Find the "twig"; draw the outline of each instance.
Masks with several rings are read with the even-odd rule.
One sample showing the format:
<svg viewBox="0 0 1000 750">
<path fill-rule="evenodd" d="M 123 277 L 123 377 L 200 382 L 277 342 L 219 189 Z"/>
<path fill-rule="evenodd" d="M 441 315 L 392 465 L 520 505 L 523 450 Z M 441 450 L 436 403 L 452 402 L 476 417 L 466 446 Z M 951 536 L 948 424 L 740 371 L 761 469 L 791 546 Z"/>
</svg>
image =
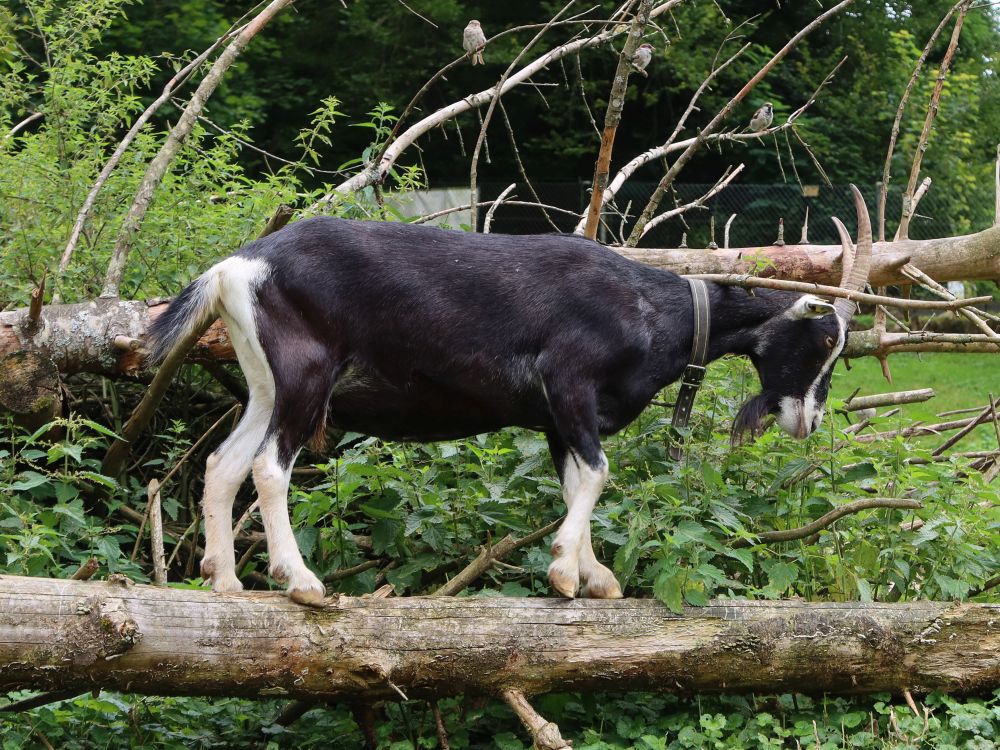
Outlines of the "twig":
<svg viewBox="0 0 1000 750">
<path fill-rule="evenodd" d="M 442 715 L 439 707 L 436 701 L 429 701 L 434 719 L 440 750 L 450 750 L 450 747 Z"/>
<path fill-rule="evenodd" d="M 805 245 L 809 244 L 808 237 L 809 206 L 807 204 L 805 212 L 805 215 L 801 229 L 799 245 Z"/>
<path fill-rule="evenodd" d="M 541 200 L 530 179 L 522 162 L 512 126 L 502 99 L 499 102 L 499 107 L 509 139 L 510 144 L 519 173 L 527 186 L 534 200 L 540 204 L 543 215 L 555 232 L 561 232 L 560 228 L 555 223 L 544 206 L 541 206 Z"/>
<path fill-rule="evenodd" d="M 503 93 L 504 85 L 513 72 L 523 56 L 532 48 L 560 17 L 577 1 L 571 0 L 560 9 L 519 52 L 501 76 L 494 88 L 493 95 L 490 99 L 486 114 L 483 119 L 471 159 L 470 174 L 470 223 L 472 232 L 476 232 L 478 221 L 478 213 L 476 205 L 477 177 L 479 155 L 484 143 L 489 124 L 498 102 Z"/>
<path fill-rule="evenodd" d="M 898 437 L 908 437 L 933 435 L 952 430 L 966 428 L 970 423 L 978 421 L 978 417 L 950 421 L 928 425 L 915 425 L 905 428 L 883 432 L 861 435 L 856 438 L 857 442 L 865 443 Z"/>
<path fill-rule="evenodd" d="M 99 564 L 97 558 L 91 557 L 82 564 L 70 577 L 71 580 L 79 580 L 84 581 L 88 580 L 96 573 L 99 568 Z"/>
<path fill-rule="evenodd" d="M 241 404 L 235 404 L 213 423 L 182 455 L 168 472 L 158 482 L 156 491 L 158 496 L 160 491 L 193 453 L 214 431 L 227 417 L 241 409 Z M 147 504 L 137 534 L 130 560 L 134 561 L 137 555 L 139 546 L 142 538 L 146 522 L 150 518 L 152 505 L 152 496 L 147 493 Z M 160 533 L 162 538 L 162 526 Z"/>
<path fill-rule="evenodd" d="M 724 226 L 724 238 L 723 249 L 729 249 L 730 233 L 730 228 L 732 223 L 738 214 L 734 213 L 733 212 L 727 220 Z"/>
<path fill-rule="evenodd" d="M 888 297 L 808 282 L 801 282 L 741 275 L 737 274 L 690 274 L 685 277 L 712 281 L 721 285 L 776 289 L 849 299 L 859 303 L 880 304 L 909 309 L 955 310 L 972 305 L 990 301 L 992 297 L 987 296 L 946 301 L 907 299 Z"/>
<path fill-rule="evenodd" d="M 497 209 L 502 203 L 508 194 L 515 189 L 517 183 L 511 183 L 508 187 L 504 189 L 498 197 L 494 200 L 486 215 L 484 220 L 483 231 L 484 234 L 489 234 L 494 214 Z"/>
<path fill-rule="evenodd" d="M 418 217 L 409 223 L 418 224 L 425 223 L 449 214 L 469 210 L 470 204 L 463 204 L 463 205 L 451 207 Z M 578 216 L 578 212 L 569 210 L 543 203 L 523 201 L 515 201 L 506 201 L 506 205 L 517 206 L 526 206 L 543 208 L 555 212 L 573 216 Z M 480 207 L 491 205 L 496 201 L 479 201 L 476 205 Z"/>
<path fill-rule="evenodd" d="M 691 145 L 677 158 L 664 175 L 634 226 L 626 244 L 631 247 L 636 246 L 643 234 L 644 227 L 652 218 L 665 193 L 680 172 L 709 135 L 717 130 L 720 125 L 732 111 L 753 89 L 797 44 L 800 40 L 851 4 L 854 0 L 844 0 L 818 16 L 795 35 L 740 89 L 700 132 Z"/>
<path fill-rule="evenodd" d="M 148 515 L 150 520 L 151 552 L 155 582 L 160 585 L 165 585 L 167 581 L 167 572 L 165 561 L 163 538 L 163 530 L 160 491 L 160 485 L 154 477 L 149 483 L 147 490 L 148 504 L 149 508 Z"/>
<path fill-rule="evenodd" d="M 886 406 L 924 402 L 934 397 L 936 392 L 931 388 L 893 392 L 850 398 L 844 405 L 844 411 L 849 412 L 859 411 L 865 409 L 878 408 Z"/>
<path fill-rule="evenodd" d="M 44 112 L 35 112 L 17 124 L 4 136 L 3 140 L 6 141 L 13 137 L 24 128 L 28 125 L 44 116 Z"/>
<path fill-rule="evenodd" d="M 433 596 L 454 596 L 466 588 L 488 569 L 494 560 L 502 559 L 521 547 L 527 546 L 540 540 L 550 533 L 556 530 L 562 521 L 561 518 L 540 529 L 519 539 L 508 535 L 495 545 L 483 547 L 478 556 L 453 578 L 433 592 Z"/>
<path fill-rule="evenodd" d="M 710 190 L 700 197 L 689 203 L 665 212 L 651 219 L 643 229 L 643 236 L 664 221 L 695 208 L 703 207 L 705 202 L 726 188 L 744 168 L 745 164 L 741 163 L 731 172 L 729 168 Z"/>
<path fill-rule="evenodd" d="M 385 558 L 377 558 L 379 559 L 368 560 L 357 565 L 351 567 L 340 569 L 324 577 L 324 583 L 330 583 L 345 579 L 379 566 L 385 562 Z"/>
<path fill-rule="evenodd" d="M 518 690 L 509 689 L 502 692 L 502 697 L 515 713 L 532 736 L 533 746 L 539 750 L 572 750 L 571 745 L 562 738 L 557 725 L 547 721 L 535 711 L 523 693 Z"/>
<path fill-rule="evenodd" d="M 914 212 L 914 197 L 923 157 L 927 147 L 932 126 L 938 111 L 940 98 L 953 56 L 958 44 L 965 17 L 973 0 L 962 0 L 958 7 L 958 13 L 948 47 L 940 65 L 938 75 L 927 110 L 924 125 L 916 147 L 906 190 L 903 195 L 901 219 L 896 235 L 898 239 L 907 239 L 909 224 Z"/>
<path fill-rule="evenodd" d="M 265 237 L 283 228 L 290 220 L 294 214 L 294 209 L 287 205 L 280 205 L 276 210 L 258 236 L 258 239 Z"/>
<path fill-rule="evenodd" d="M 890 177 L 891 161 L 894 149 L 900 130 L 901 121 L 914 85 L 918 78 L 921 70 L 936 40 L 953 14 L 965 0 L 959 0 L 945 15 L 930 37 L 921 54 L 916 64 L 899 103 L 892 128 L 880 185 L 878 205 L 879 241 L 885 242 L 885 208 Z"/>
<path fill-rule="evenodd" d="M 994 410 L 995 406 L 991 399 L 991 404 L 985 409 L 973 420 L 967 425 L 949 438 L 931 453 L 932 456 L 936 457 L 941 455 L 980 425 L 988 421 L 996 421 L 996 416 Z"/>
<path fill-rule="evenodd" d="M 169 165 L 191 132 L 207 100 L 219 85 L 225 72 L 247 45 L 274 16 L 290 4 L 294 0 L 272 0 L 258 15 L 245 25 L 216 60 L 192 96 L 187 106 L 158 153 L 149 164 L 139 189 L 121 226 L 106 274 L 101 297 L 117 297 L 124 274 L 129 253 L 155 191 L 166 172 Z"/>
<path fill-rule="evenodd" d="M 949 300 L 958 299 L 947 288 L 939 283 L 916 267 L 909 263 L 900 268 L 903 274 L 919 283 L 938 297 Z M 981 317 L 971 310 L 964 308 L 958 311 L 985 333 L 991 336 L 1000 336 L 1000 334 L 992 329 Z"/>
<path fill-rule="evenodd" d="M 595 165 L 590 202 L 583 234 L 590 239 L 596 239 L 601 211 L 603 204 L 602 197 L 608 183 L 613 147 L 625 102 L 625 98 L 629 76 L 633 69 L 631 61 L 648 22 L 653 0 L 640 0 L 638 9 L 632 21 L 628 35 L 619 57 L 608 102 L 597 161 Z"/>
<path fill-rule="evenodd" d="M 899 498 L 868 498 L 850 502 L 838 507 L 822 516 L 814 522 L 794 529 L 764 532 L 755 535 L 757 542 L 745 538 L 734 540 L 730 547 L 739 548 L 751 546 L 756 543 L 773 543 L 792 541 L 808 537 L 821 531 L 844 516 L 868 509 L 880 508 L 918 509 L 923 507 L 922 503 L 916 500 Z"/>
<path fill-rule="evenodd" d="M 30 302 L 28 311 L 23 326 L 24 331 L 29 334 L 37 329 L 41 314 L 44 302 L 45 282 L 45 276 L 43 276 L 37 287 L 33 289 L 30 295 Z"/>
<path fill-rule="evenodd" d="M 922 181 L 912 198 L 907 204 L 910 218 L 916 216 L 917 207 L 920 201 L 932 184 L 932 178 L 927 175 Z M 897 231 L 893 241 L 901 240 L 900 231 L 902 223 Z"/>
</svg>

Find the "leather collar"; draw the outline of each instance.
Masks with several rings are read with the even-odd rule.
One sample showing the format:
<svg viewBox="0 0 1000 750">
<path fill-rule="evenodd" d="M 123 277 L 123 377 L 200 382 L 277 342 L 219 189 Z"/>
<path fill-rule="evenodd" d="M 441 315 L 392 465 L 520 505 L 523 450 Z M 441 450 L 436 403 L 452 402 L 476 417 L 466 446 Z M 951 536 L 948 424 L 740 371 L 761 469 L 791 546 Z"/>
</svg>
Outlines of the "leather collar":
<svg viewBox="0 0 1000 750">
<path fill-rule="evenodd" d="M 692 296 L 694 315 L 694 328 L 690 358 L 682 376 L 682 382 L 674 408 L 671 425 L 674 430 L 673 441 L 669 448 L 669 454 L 672 459 L 678 460 L 683 456 L 682 436 L 676 431 L 687 427 L 691 415 L 695 397 L 704 377 L 709 345 L 710 327 L 710 306 L 707 286 L 705 282 L 699 279 L 688 278 Z"/>
</svg>

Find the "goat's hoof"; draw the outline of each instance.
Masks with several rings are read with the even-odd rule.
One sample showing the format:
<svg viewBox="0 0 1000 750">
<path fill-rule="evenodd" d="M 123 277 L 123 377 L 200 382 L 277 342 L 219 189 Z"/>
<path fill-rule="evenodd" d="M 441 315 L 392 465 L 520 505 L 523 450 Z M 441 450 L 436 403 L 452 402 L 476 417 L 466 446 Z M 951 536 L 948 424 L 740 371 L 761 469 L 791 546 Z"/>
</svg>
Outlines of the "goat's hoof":
<svg viewBox="0 0 1000 750">
<path fill-rule="evenodd" d="M 567 562 L 565 558 L 556 558 L 550 565 L 548 571 L 548 578 L 550 585 L 555 592 L 562 596 L 570 599 L 575 598 L 576 592 L 579 585 L 579 572 L 577 566 Z"/>
<path fill-rule="evenodd" d="M 311 606 L 321 605 L 325 596 L 325 588 L 321 581 L 309 571 L 307 570 L 301 573 L 292 575 L 287 591 L 289 598 L 299 604 Z"/>
<path fill-rule="evenodd" d="M 214 558 L 206 556 L 201 562 L 200 570 L 203 580 L 211 582 L 213 592 L 218 593 L 233 593 L 243 591 L 243 586 L 232 570 L 225 572 L 216 562 Z"/>
<path fill-rule="evenodd" d="M 614 575 L 607 567 L 598 564 L 597 568 L 582 575 L 585 581 L 581 594 L 582 597 L 602 599 L 618 599 L 623 598 L 622 590 Z"/>
<path fill-rule="evenodd" d="M 212 589 L 214 593 L 235 593 L 242 592 L 244 587 L 235 574 L 225 576 L 216 575 L 212 577 Z"/>
</svg>

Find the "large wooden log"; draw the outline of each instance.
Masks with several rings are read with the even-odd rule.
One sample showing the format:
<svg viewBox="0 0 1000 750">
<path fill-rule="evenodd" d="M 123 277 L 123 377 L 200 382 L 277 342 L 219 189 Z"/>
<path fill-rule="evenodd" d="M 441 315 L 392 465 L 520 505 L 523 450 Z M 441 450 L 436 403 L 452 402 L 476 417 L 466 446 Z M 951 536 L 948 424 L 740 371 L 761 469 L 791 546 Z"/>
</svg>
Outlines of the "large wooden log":
<svg viewBox="0 0 1000 750">
<path fill-rule="evenodd" d="M 923 602 L 901 604 L 720 601 L 676 615 L 653 600 L 565 600 L 522 598 L 334 598 L 322 609 L 303 608 L 276 594 L 215 595 L 209 592 L 138 585 L 0 576 L 0 689 L 87 690 L 98 687 L 151 694 L 261 696 L 283 695 L 315 699 L 437 697 L 462 693 L 494 694 L 509 688 L 531 693 L 561 690 L 766 691 L 853 693 L 901 689 L 979 692 L 1000 688 L 1000 605 Z"/>
<path fill-rule="evenodd" d="M 836 285 L 840 278 L 840 246 L 810 244 L 709 250 L 691 249 L 617 248 L 617 252 L 637 261 L 681 274 L 754 273 L 782 279 Z M 995 226 L 974 234 L 926 240 L 907 240 L 874 243 L 869 281 L 874 286 L 913 283 L 900 270 L 908 262 L 939 282 L 955 280 L 1000 280 L 1000 226 Z M 763 259 L 769 266 L 763 274 L 755 270 Z"/>
</svg>

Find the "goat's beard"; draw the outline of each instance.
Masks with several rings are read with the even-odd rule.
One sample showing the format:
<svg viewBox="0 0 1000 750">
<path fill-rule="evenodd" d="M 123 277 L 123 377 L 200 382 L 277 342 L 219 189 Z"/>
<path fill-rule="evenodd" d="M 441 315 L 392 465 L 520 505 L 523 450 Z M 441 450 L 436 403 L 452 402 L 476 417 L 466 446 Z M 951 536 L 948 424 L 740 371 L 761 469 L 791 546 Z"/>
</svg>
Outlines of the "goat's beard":
<svg viewBox="0 0 1000 750">
<path fill-rule="evenodd" d="M 732 445 L 740 445 L 757 438 L 766 430 L 770 423 L 769 417 L 779 409 L 779 399 L 774 393 L 764 392 L 747 400 L 740 408 L 733 422 L 731 441 Z"/>
</svg>

